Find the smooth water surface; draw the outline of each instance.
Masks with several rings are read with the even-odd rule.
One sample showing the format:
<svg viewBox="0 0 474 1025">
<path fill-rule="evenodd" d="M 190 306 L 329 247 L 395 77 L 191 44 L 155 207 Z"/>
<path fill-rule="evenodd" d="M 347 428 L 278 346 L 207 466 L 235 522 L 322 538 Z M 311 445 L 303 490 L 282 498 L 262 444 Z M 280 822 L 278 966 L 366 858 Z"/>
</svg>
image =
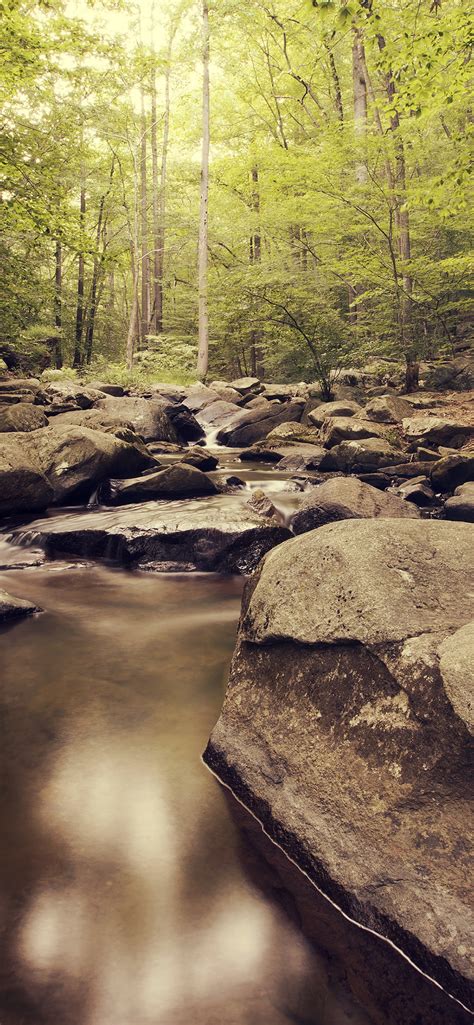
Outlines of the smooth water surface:
<svg viewBox="0 0 474 1025">
<path fill-rule="evenodd" d="M 364 1020 L 339 985 L 330 984 L 325 963 L 273 901 L 246 871 L 241 837 L 224 792 L 199 759 L 220 708 L 238 618 L 242 579 L 203 575 L 147 575 L 98 567 L 76 568 L 54 563 L 41 567 L 0 573 L 0 588 L 36 601 L 46 612 L 0 632 L 1 846 L 0 908 L 3 958 L 0 970 L 0 1025 L 347 1025 L 363 1025 Z"/>
</svg>

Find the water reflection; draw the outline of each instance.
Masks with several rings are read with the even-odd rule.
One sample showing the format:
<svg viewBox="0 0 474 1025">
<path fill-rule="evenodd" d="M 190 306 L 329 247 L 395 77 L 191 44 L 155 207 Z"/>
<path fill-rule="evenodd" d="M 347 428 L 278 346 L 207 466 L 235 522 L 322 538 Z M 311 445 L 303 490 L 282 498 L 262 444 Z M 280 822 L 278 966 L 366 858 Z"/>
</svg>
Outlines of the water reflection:
<svg viewBox="0 0 474 1025">
<path fill-rule="evenodd" d="M 367 1022 L 349 998 L 333 991 L 322 961 L 295 925 L 244 872 L 238 856 L 238 829 L 230 816 L 224 795 L 199 759 L 221 703 L 228 660 L 233 646 L 242 580 L 207 576 L 167 577 L 125 573 L 99 567 L 51 572 L 48 567 L 0 575 L 0 585 L 27 596 L 47 610 L 41 617 L 18 624 L 0 636 L 1 822 L 2 826 L 0 907 L 4 957 L 0 973 L 0 1025 L 326 1025 Z"/>
</svg>

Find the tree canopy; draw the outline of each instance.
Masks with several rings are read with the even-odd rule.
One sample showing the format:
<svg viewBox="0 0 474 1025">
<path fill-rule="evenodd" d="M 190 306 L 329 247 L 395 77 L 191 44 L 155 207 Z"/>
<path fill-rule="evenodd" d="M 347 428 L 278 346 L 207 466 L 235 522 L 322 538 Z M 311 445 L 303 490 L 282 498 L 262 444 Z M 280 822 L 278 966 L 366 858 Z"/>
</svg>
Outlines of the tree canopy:
<svg viewBox="0 0 474 1025">
<path fill-rule="evenodd" d="M 472 23 L 463 0 L 274 0 L 154 0 L 121 3 L 7 0 L 2 27 L 2 260 L 0 353 L 9 366 L 30 369 L 65 365 L 96 370 L 106 363 L 147 368 L 158 376 L 196 376 L 199 310 L 205 273 L 209 344 L 209 371 L 215 378 L 253 372 L 274 379 L 318 379 L 326 392 L 336 368 L 383 355 L 404 362 L 414 384 L 418 360 L 451 345 L 470 313 L 469 161 L 472 120 L 468 84 Z M 203 35 L 203 8 L 208 6 L 211 134 L 205 261 L 202 244 Z"/>
</svg>

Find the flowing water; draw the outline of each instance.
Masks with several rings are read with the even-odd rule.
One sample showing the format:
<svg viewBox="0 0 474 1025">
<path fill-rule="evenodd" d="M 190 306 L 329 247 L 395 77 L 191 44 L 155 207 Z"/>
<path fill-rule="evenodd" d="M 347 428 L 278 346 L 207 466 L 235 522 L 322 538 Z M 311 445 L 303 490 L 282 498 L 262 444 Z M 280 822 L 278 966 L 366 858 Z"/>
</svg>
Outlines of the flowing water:
<svg viewBox="0 0 474 1025">
<path fill-rule="evenodd" d="M 33 600 L 46 611 L 2 630 L 0 637 L 0 719 L 2 782 L 0 794 L 2 966 L 0 970 L 0 1025 L 292 1025 L 363 1025 L 366 1021 L 337 974 L 306 940 L 263 883 L 262 859 L 248 856 L 248 846 L 225 793 L 199 759 L 219 712 L 238 619 L 242 579 L 207 575 L 147 574 L 54 562 L 45 566 L 0 572 L 0 587 Z M 26 550 L 11 549 L 13 561 Z M 5 542 L 2 565 L 9 564 Z"/>
</svg>

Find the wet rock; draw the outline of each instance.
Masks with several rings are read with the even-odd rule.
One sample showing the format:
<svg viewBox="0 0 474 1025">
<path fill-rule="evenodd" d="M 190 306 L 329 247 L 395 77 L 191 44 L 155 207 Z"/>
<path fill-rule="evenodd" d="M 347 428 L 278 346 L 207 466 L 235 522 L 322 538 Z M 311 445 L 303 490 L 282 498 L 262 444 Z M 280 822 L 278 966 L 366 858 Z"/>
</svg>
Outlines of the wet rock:
<svg viewBox="0 0 474 1025">
<path fill-rule="evenodd" d="M 454 496 L 447 500 L 444 507 L 444 513 L 447 519 L 462 521 L 469 523 L 474 523 L 474 482 L 468 482 L 459 486 L 455 489 Z M 474 535 L 471 542 L 474 546 Z"/>
<path fill-rule="evenodd" d="M 439 491 L 451 491 L 458 486 L 474 479 L 474 453 L 468 454 L 459 453 L 455 455 L 447 455 L 434 464 L 431 470 L 431 478 L 434 488 Z"/>
<path fill-rule="evenodd" d="M 412 503 L 418 507 L 429 507 L 435 502 L 435 494 L 430 484 L 429 479 L 425 476 L 419 476 L 406 481 L 392 489 L 394 495 L 398 495 L 407 502 Z"/>
<path fill-rule="evenodd" d="M 17 404 L 0 407 L 0 433 L 15 432 L 29 432 L 47 426 L 48 422 L 46 416 L 40 408 L 34 405 L 21 402 Z"/>
<path fill-rule="evenodd" d="M 159 398 L 151 399 L 132 397 L 126 397 L 116 398 L 109 396 L 97 400 L 95 407 L 117 420 L 121 420 L 125 424 L 129 426 L 146 441 L 158 440 L 162 441 L 179 442 L 178 432 L 172 424 L 164 408 L 163 400 Z"/>
<path fill-rule="evenodd" d="M 401 462 L 403 453 L 397 450 L 386 440 L 379 438 L 368 438 L 360 441 L 354 440 L 343 441 L 327 452 L 320 465 L 322 471 L 340 470 L 345 471 L 362 472 L 381 467 L 393 465 Z"/>
<path fill-rule="evenodd" d="M 15 597 L 0 588 L 0 622 L 5 622 L 15 618 L 19 618 L 31 615 L 39 611 L 38 607 L 26 600 Z"/>
<path fill-rule="evenodd" d="M 212 454 L 209 450 L 198 446 L 189 449 L 184 452 L 180 462 L 196 467 L 204 472 L 215 470 L 219 464 L 217 457 Z"/>
<path fill-rule="evenodd" d="M 309 491 L 305 496 L 291 523 L 294 534 L 300 534 L 332 522 L 348 519 L 362 519 L 379 517 L 400 518 L 415 517 L 420 514 L 400 497 L 383 492 L 353 477 L 349 478 L 338 477 L 327 481 Z"/>
<path fill-rule="evenodd" d="M 313 410 L 308 411 L 308 420 L 313 424 L 320 427 L 326 419 L 333 417 L 352 417 L 363 411 L 361 405 L 356 402 L 349 400 L 341 400 L 323 403 L 319 403 Z"/>
<path fill-rule="evenodd" d="M 319 445 L 300 443 L 290 441 L 270 444 L 270 440 L 261 442 L 241 451 L 240 456 L 241 461 L 277 463 L 284 470 L 293 470 L 318 468 L 326 453 L 324 449 Z"/>
<path fill-rule="evenodd" d="M 139 477 L 122 480 L 107 480 L 100 485 L 98 495 L 98 502 L 108 505 L 118 505 L 163 498 L 195 497 L 193 496 L 216 494 L 218 489 L 212 480 L 198 468 L 178 462 L 173 465 Z"/>
<path fill-rule="evenodd" d="M 474 550 L 471 526 L 437 521 L 377 519 L 330 524 L 284 544 L 265 558 L 247 588 L 238 641 L 223 709 L 206 751 L 205 760 L 262 822 L 266 830 L 310 878 L 353 919 L 388 938 L 420 968 L 466 1006 L 472 1001 L 472 970 L 469 954 L 472 925 L 468 882 L 470 854 L 466 840 L 470 710 L 464 702 L 463 669 L 448 664 L 453 683 L 443 676 L 444 643 L 474 617 L 474 591 L 466 592 L 466 582 L 474 571 Z"/>
<path fill-rule="evenodd" d="M 421 444 L 436 445 L 447 444 L 455 448 L 459 448 L 474 435 L 474 427 L 452 419 L 444 419 L 438 416 L 420 416 L 403 419 L 403 431 L 407 442 L 417 445 Z"/>
<path fill-rule="evenodd" d="M 122 564 L 144 568 L 158 563 L 192 564 L 197 570 L 227 573 L 247 573 L 252 571 L 266 552 L 291 536 L 289 529 L 274 524 L 242 506 L 240 500 L 219 495 L 209 498 L 187 500 L 183 502 L 156 502 L 51 518 L 34 522 L 20 532 L 23 542 L 31 542 L 44 548 L 48 554 L 63 553 L 108 560 Z"/>
<path fill-rule="evenodd" d="M 357 417 L 338 417 L 334 416 L 325 419 L 320 430 L 320 438 L 325 448 L 331 448 L 343 441 L 348 440 L 360 440 L 373 437 L 383 437 L 387 429 L 384 425 L 379 425 L 367 420 L 362 420 Z"/>
<path fill-rule="evenodd" d="M 381 423 L 385 423 L 392 424 L 401 423 L 404 418 L 410 418 L 412 415 L 412 408 L 410 404 L 401 397 L 389 395 L 384 395 L 373 399 L 367 404 L 362 414 L 366 419 Z"/>
<path fill-rule="evenodd" d="M 118 439 L 114 435 L 85 428 L 62 425 L 22 434 L 4 435 L 0 441 L 0 507 L 3 513 L 42 508 L 53 502 L 59 503 L 72 498 L 77 500 L 88 496 L 93 488 L 109 476 L 125 477 L 136 474 L 154 464 L 156 460 L 141 446 Z M 19 488 L 17 497 L 12 490 L 15 485 Z"/>
<path fill-rule="evenodd" d="M 242 409 L 218 432 L 217 437 L 218 442 L 234 447 L 247 447 L 266 437 L 271 430 L 281 423 L 300 420 L 303 407 L 303 402 L 291 402 L 289 403 L 269 403 L 255 409 Z"/>
<path fill-rule="evenodd" d="M 247 503 L 247 507 L 261 516 L 280 524 L 284 522 L 281 514 L 276 508 L 268 496 L 261 489 L 256 489 Z"/>
<path fill-rule="evenodd" d="M 245 377 L 233 380 L 230 384 L 231 387 L 242 395 L 246 395 L 250 393 L 256 393 L 262 391 L 262 386 L 260 380 L 255 377 Z"/>
<path fill-rule="evenodd" d="M 166 404 L 165 412 L 173 427 L 177 434 L 180 441 L 198 441 L 205 436 L 205 431 L 194 415 L 181 403 Z"/>
</svg>

